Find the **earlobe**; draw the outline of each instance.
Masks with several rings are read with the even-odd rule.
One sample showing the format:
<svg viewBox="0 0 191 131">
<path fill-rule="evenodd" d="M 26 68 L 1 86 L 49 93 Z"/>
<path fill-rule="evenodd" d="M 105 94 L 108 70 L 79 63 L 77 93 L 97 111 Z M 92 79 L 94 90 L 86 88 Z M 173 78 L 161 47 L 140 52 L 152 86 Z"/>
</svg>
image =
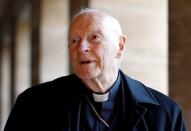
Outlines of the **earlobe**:
<svg viewBox="0 0 191 131">
<path fill-rule="evenodd" d="M 127 37 L 125 35 L 121 35 L 123 36 L 120 36 L 119 46 L 120 50 L 124 50 L 125 48 Z"/>
</svg>

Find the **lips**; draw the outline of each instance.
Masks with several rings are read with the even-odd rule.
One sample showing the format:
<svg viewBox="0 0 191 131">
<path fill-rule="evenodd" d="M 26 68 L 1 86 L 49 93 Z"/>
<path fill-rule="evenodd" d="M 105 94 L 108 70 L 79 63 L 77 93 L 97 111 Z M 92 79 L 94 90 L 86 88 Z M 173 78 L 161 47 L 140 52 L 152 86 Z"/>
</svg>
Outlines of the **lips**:
<svg viewBox="0 0 191 131">
<path fill-rule="evenodd" d="M 96 60 L 95 59 L 91 57 L 92 58 L 88 57 L 81 57 L 79 56 L 78 62 L 80 63 L 78 64 L 87 65 L 85 64 L 90 64 L 96 62 Z"/>
<path fill-rule="evenodd" d="M 94 61 L 88 60 L 86 61 L 80 61 L 80 64 L 89 64 L 93 62 Z"/>
<path fill-rule="evenodd" d="M 83 60 L 78 62 L 80 63 L 78 64 L 85 65 L 91 64 L 95 62 L 95 60 Z"/>
</svg>

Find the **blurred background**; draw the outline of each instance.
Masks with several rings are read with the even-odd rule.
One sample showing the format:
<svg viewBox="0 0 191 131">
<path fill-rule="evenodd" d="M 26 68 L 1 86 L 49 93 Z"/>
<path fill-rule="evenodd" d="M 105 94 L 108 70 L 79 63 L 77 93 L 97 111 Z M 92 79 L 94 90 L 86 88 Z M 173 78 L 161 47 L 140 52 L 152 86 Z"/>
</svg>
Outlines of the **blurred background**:
<svg viewBox="0 0 191 131">
<path fill-rule="evenodd" d="M 183 114 L 188 128 L 191 131 L 191 99 L 191 23 L 191 0 L 136 0 L 95 0 L 0 0 L 0 130 L 2 130 L 13 105 L 18 95 L 26 89 L 34 85 L 44 82 L 49 81 L 61 76 L 67 75 L 71 73 L 67 44 L 67 32 L 70 21 L 74 14 L 83 8 L 97 8 L 110 14 L 117 18 L 121 24 L 124 33 L 128 38 L 127 42 L 126 55 L 120 69 L 130 76 L 142 82 L 146 85 L 159 91 L 169 96 L 179 104 L 183 110 Z"/>
</svg>

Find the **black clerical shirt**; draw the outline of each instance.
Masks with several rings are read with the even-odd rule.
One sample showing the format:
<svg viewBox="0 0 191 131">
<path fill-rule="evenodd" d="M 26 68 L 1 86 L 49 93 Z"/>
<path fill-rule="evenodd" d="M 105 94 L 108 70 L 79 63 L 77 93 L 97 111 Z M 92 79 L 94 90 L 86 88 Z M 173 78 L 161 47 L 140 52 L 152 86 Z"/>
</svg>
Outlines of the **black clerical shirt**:
<svg viewBox="0 0 191 131">
<path fill-rule="evenodd" d="M 111 128 L 117 126 L 117 122 L 118 112 L 116 107 L 117 95 L 119 88 L 121 79 L 119 74 L 118 77 L 114 84 L 112 86 L 108 91 L 109 93 L 109 97 L 107 101 L 101 102 L 95 102 L 92 96 L 92 92 L 90 91 L 85 87 L 85 95 L 88 96 L 84 98 L 89 100 L 84 100 L 84 102 L 82 104 L 82 114 L 83 120 L 82 122 L 84 126 L 87 130 L 100 131 L 105 131 L 109 129 L 103 122 L 99 120 L 99 119 L 96 115 L 95 111 L 93 110 L 91 106 L 95 107 L 96 111 L 99 115 L 110 127 Z"/>
</svg>

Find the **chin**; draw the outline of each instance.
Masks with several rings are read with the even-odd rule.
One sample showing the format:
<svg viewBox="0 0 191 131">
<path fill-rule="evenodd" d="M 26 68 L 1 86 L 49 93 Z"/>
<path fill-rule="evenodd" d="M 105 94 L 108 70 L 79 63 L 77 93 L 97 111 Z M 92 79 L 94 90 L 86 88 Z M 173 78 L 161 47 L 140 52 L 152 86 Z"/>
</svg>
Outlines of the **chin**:
<svg viewBox="0 0 191 131">
<path fill-rule="evenodd" d="M 81 79 L 84 80 L 88 80 L 97 78 L 99 75 L 99 73 L 95 71 L 88 71 L 84 72 L 78 72 L 74 73 Z"/>
</svg>

